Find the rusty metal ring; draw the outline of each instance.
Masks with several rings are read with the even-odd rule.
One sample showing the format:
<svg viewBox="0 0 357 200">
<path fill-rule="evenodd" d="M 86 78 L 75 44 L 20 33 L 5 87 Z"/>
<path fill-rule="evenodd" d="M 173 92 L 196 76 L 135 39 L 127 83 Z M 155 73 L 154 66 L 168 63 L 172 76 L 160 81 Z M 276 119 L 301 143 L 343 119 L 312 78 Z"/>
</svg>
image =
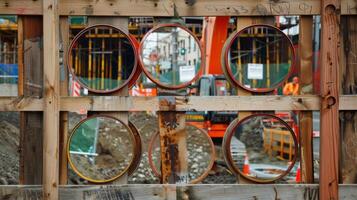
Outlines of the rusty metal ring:
<svg viewBox="0 0 357 200">
<path fill-rule="evenodd" d="M 228 81 L 234 85 L 242 88 L 248 91 L 258 93 L 265 93 L 273 91 L 275 89 L 280 87 L 292 74 L 295 68 L 296 58 L 296 54 L 295 49 L 291 40 L 287 35 L 278 28 L 277 27 L 265 24 L 255 24 L 246 27 L 231 34 L 226 41 L 223 47 L 223 50 L 221 55 L 221 59 L 222 69 Z M 229 52 L 230 49 L 233 44 L 234 40 L 244 31 L 250 28 L 254 28 L 255 27 L 264 27 L 276 30 L 277 31 L 282 34 L 289 44 L 289 48 L 291 49 L 291 59 L 292 63 L 291 63 L 289 71 L 286 75 L 284 79 L 275 85 L 275 87 L 267 88 L 259 88 L 253 89 L 245 86 L 240 82 L 236 80 L 230 67 Z"/>
<path fill-rule="evenodd" d="M 161 24 L 156 26 L 147 32 L 142 39 L 138 49 L 138 54 L 140 66 L 142 67 L 142 70 L 149 79 L 154 83 L 160 87 L 165 89 L 172 90 L 182 89 L 187 87 L 192 83 L 196 81 L 201 75 L 203 71 L 203 51 L 201 43 L 195 35 L 187 28 L 186 27 L 179 24 L 171 23 L 167 23 L 165 24 Z M 185 83 L 180 84 L 175 86 L 171 86 L 162 83 L 153 77 L 149 71 L 146 68 L 144 64 L 142 55 L 143 49 L 143 45 L 148 36 L 156 30 L 163 27 L 177 27 L 182 29 L 185 31 L 194 38 L 194 42 L 195 40 L 200 51 L 201 56 L 200 60 L 201 60 L 199 69 L 193 79 Z"/>
<path fill-rule="evenodd" d="M 136 146 L 134 153 L 133 161 L 128 170 L 128 176 L 132 175 L 135 172 L 139 165 L 141 160 L 142 154 L 142 142 L 140 134 L 138 130 L 135 125 L 131 122 L 129 121 L 128 125 L 135 138 L 135 148 Z"/>
<path fill-rule="evenodd" d="M 95 183 L 106 183 L 111 182 L 119 178 L 129 171 L 129 170 L 133 164 L 134 163 L 141 162 L 133 160 L 137 157 L 134 156 L 138 153 L 136 152 L 135 152 L 137 148 L 136 143 L 137 142 L 135 134 L 132 132 L 130 127 L 128 126 L 122 121 L 114 117 L 108 115 L 96 114 L 81 120 L 73 129 L 68 140 L 67 145 L 67 158 L 68 162 L 75 173 L 82 178 L 90 182 Z M 133 146 L 132 153 L 133 151 L 133 156 L 129 163 L 128 164 L 120 173 L 113 177 L 109 179 L 103 180 L 96 180 L 91 178 L 84 175 L 78 170 L 76 166 L 72 161 L 70 155 L 70 146 L 72 138 L 78 128 L 85 122 L 89 120 L 94 118 L 98 118 L 99 117 L 112 119 L 118 122 L 125 127 L 126 131 L 127 130 L 132 142 L 133 142 Z M 134 169 L 131 170 L 134 171 Z"/>
<path fill-rule="evenodd" d="M 128 88 L 132 88 L 136 83 L 137 80 L 140 76 L 142 72 L 141 62 L 137 62 L 138 67 L 136 67 L 136 70 L 132 78 L 130 78 L 128 84 Z M 139 47 L 140 42 L 139 44 L 139 42 L 133 35 L 129 34 L 129 37 L 132 39 L 135 49 L 138 49 Z M 136 50 L 135 50 L 136 52 L 138 51 Z"/>
<path fill-rule="evenodd" d="M 82 30 L 75 36 L 70 44 L 67 55 L 67 66 L 68 70 L 74 79 L 83 87 L 94 93 L 105 94 L 112 93 L 120 90 L 130 83 L 130 81 L 136 77 L 135 81 L 137 79 L 141 72 L 137 72 L 138 65 L 137 58 L 138 58 L 137 53 L 137 41 L 133 40 L 133 37 L 127 34 L 119 28 L 106 24 L 97 24 L 95 25 L 86 27 L 86 28 Z M 76 75 L 73 71 L 72 60 L 72 51 L 74 47 L 80 38 L 87 32 L 91 30 L 96 28 L 100 28 L 100 27 L 112 29 L 117 31 L 123 34 L 127 38 L 130 43 L 133 50 L 134 58 L 133 70 L 132 71 L 128 78 L 124 83 L 113 89 L 109 90 L 100 90 L 94 89 L 88 86 L 81 81 Z M 139 75 L 135 74 L 139 73 Z"/>
<path fill-rule="evenodd" d="M 215 147 L 213 142 L 207 132 L 202 129 L 195 126 L 186 124 L 186 126 L 189 126 L 194 127 L 200 131 L 208 140 L 211 148 L 211 158 L 209 163 L 205 171 L 198 178 L 194 179 L 189 182 L 191 184 L 195 184 L 200 182 L 205 179 L 208 175 L 214 164 L 215 158 Z M 159 171 L 156 167 L 153 161 L 153 150 L 155 142 L 158 138 L 159 136 L 159 132 L 157 132 L 157 133 L 153 135 L 149 143 L 148 150 L 148 156 L 149 164 L 155 176 L 156 176 L 160 178 L 161 177 L 161 173 Z"/>
<path fill-rule="evenodd" d="M 297 137 L 296 136 L 292 128 L 282 119 L 276 116 L 271 114 L 261 113 L 257 113 L 248 116 L 240 120 L 237 118 L 231 122 L 231 123 L 226 130 L 223 140 L 222 145 L 222 147 L 224 158 L 228 166 L 228 167 L 232 172 L 245 178 L 256 183 L 273 183 L 278 180 L 282 179 L 285 176 L 291 171 L 294 166 L 298 156 L 299 156 L 298 143 Z M 294 153 L 293 160 L 291 161 L 289 166 L 284 173 L 273 179 L 269 180 L 262 180 L 248 176 L 241 172 L 241 170 L 234 163 L 231 152 L 231 141 L 236 129 L 237 128 L 244 122 L 252 118 L 256 117 L 258 116 L 263 116 L 273 118 L 277 120 L 285 126 L 291 134 L 294 144 Z"/>
</svg>

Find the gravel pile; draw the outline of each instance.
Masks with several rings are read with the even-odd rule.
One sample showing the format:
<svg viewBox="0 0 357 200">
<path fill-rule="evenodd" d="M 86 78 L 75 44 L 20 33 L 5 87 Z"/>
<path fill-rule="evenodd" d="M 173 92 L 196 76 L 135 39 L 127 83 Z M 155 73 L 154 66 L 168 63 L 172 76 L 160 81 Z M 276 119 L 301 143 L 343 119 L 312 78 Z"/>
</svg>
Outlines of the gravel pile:
<svg viewBox="0 0 357 200">
<path fill-rule="evenodd" d="M 19 145 L 19 137 L 18 118 L 18 113 L 1 113 L 0 122 L 0 181 L 0 185 L 11 185 L 19 183 L 18 179 L 19 175 L 19 155 L 18 151 Z"/>
</svg>

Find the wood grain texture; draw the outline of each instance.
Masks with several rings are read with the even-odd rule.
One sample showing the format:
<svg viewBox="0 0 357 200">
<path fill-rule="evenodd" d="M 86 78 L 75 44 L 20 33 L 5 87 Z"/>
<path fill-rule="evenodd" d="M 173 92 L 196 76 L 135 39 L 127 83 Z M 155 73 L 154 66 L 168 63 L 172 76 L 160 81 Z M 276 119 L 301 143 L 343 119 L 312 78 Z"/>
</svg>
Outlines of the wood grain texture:
<svg viewBox="0 0 357 200">
<path fill-rule="evenodd" d="M 318 184 L 290 185 L 279 184 L 277 185 L 253 185 L 239 185 L 235 184 L 231 185 L 200 185 L 155 185 L 145 184 L 147 185 L 131 185 L 109 186 L 60 186 L 59 191 L 59 199 L 63 200 L 82 199 L 87 199 L 94 200 L 98 199 L 107 200 L 153 200 L 182 199 L 183 196 L 189 199 L 220 200 L 250 200 L 254 199 L 265 200 L 279 199 L 286 200 L 306 199 L 311 200 L 319 200 L 318 188 Z M 11 199 L 34 200 L 41 199 L 42 190 L 40 186 L 0 186 L 0 199 Z M 339 185 L 340 192 L 339 200 L 348 200 L 355 199 L 357 194 L 357 185 Z"/>
<path fill-rule="evenodd" d="M 67 58 L 66 56 L 68 52 L 69 42 L 69 21 L 68 17 L 60 17 L 60 38 L 61 46 L 60 44 L 61 50 L 60 48 L 62 60 L 60 68 L 60 96 L 68 96 L 68 91 L 69 85 L 68 87 L 69 80 L 67 66 Z M 67 184 L 68 172 L 67 152 L 66 148 L 68 139 L 68 112 L 60 112 L 60 138 L 59 145 L 60 153 L 59 151 L 60 156 L 59 171 L 59 184 L 62 185 Z"/>
<path fill-rule="evenodd" d="M 357 95 L 357 59 L 356 55 L 357 51 L 357 16 L 345 16 L 341 18 L 341 41 L 343 47 L 341 53 L 340 87 L 341 85 L 340 92 L 342 94 Z M 357 163 L 357 117 L 357 111 L 348 111 L 346 112 L 340 112 L 341 140 L 341 171 L 342 183 L 357 183 L 357 171 L 356 167 Z"/>
<path fill-rule="evenodd" d="M 60 128 L 59 119 L 60 98 L 59 59 L 59 25 L 58 4 L 58 0 L 43 0 L 43 27 L 44 31 L 43 38 L 44 52 L 46 52 L 46 56 L 44 56 L 44 102 L 43 119 L 44 119 L 43 130 L 43 200 L 54 200 L 58 199 L 59 171 L 59 126 Z"/>
<path fill-rule="evenodd" d="M 299 25 L 299 58 L 300 70 L 299 74 L 300 82 L 300 94 L 307 95 L 313 94 L 313 59 L 312 42 L 312 38 L 313 16 L 300 16 Z M 312 112 L 310 111 L 303 111 L 299 113 L 299 127 L 300 131 L 299 135 L 301 144 L 300 153 L 301 151 L 301 170 L 302 178 L 301 180 L 305 183 L 313 183 L 314 179 L 313 162 L 312 133 L 313 133 Z"/>
<path fill-rule="evenodd" d="M 21 93 L 19 93 L 18 103 L 23 105 L 29 103 L 25 98 L 36 97 L 42 97 L 43 78 L 42 43 L 42 16 L 21 16 L 21 19 L 23 27 L 23 38 L 24 40 L 22 48 L 27 50 L 22 54 L 24 55 L 18 54 L 21 58 L 23 55 L 23 70 L 22 83 L 18 86 L 23 88 Z M 20 146 L 21 150 L 20 157 L 20 184 L 42 184 L 42 160 L 43 156 L 42 147 L 42 127 L 43 117 L 41 112 L 20 112 Z M 42 106 L 42 102 L 38 105 Z"/>
<path fill-rule="evenodd" d="M 59 0 L 59 11 L 61 16 L 76 15 L 109 16 L 174 16 L 175 13 L 181 16 L 245 16 L 290 15 L 319 15 L 321 6 L 319 0 L 296 0 L 274 1 L 264 0 L 258 1 L 242 0 L 238 1 L 234 0 L 196 0 L 196 4 L 190 5 L 186 4 L 184 0 L 99 0 L 95 1 L 81 0 L 72 1 L 70 0 Z M 0 0 L 0 13 L 10 15 L 43 15 L 42 4 L 43 0 Z M 341 15 L 357 15 L 357 2 L 354 0 L 342 0 L 341 11 Z"/>
<path fill-rule="evenodd" d="M 320 108 L 320 97 L 315 95 L 309 96 L 296 96 L 292 97 L 288 96 L 285 97 L 281 96 L 227 96 L 199 97 L 195 96 L 187 97 L 177 97 L 181 102 L 178 106 L 179 111 L 254 111 L 258 110 L 263 111 L 286 110 L 305 110 L 318 111 Z M 159 101 L 158 97 L 121 97 L 99 96 L 88 96 L 86 97 L 61 97 L 60 110 L 73 112 L 81 109 L 85 109 L 89 111 L 159 111 Z M 44 99 L 29 97 L 0 97 L 0 111 L 42 111 L 44 107 Z M 339 103 L 339 110 L 357 110 L 357 95 L 341 95 Z"/>
<path fill-rule="evenodd" d="M 173 3 L 169 0 L 99 0 L 95 1 L 81 0 L 71 1 L 73 0 L 60 0 L 60 15 L 86 15 L 109 16 L 173 16 L 174 14 Z"/>
<path fill-rule="evenodd" d="M 322 0 L 321 31 L 321 48 L 320 52 L 321 68 L 321 94 L 322 98 L 320 111 L 321 115 L 320 122 L 320 132 L 322 133 L 320 137 L 320 199 L 338 199 L 339 167 L 339 146 L 340 142 L 339 131 L 339 114 L 338 110 L 339 94 L 339 79 L 340 57 L 340 16 L 339 11 L 341 4 L 340 0 Z"/>
</svg>

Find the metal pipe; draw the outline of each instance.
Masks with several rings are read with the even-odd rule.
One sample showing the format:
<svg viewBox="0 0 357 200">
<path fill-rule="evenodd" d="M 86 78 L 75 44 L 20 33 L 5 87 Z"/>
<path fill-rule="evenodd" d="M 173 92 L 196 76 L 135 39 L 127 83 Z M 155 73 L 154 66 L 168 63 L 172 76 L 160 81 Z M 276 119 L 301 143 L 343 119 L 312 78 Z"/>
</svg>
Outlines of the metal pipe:
<svg viewBox="0 0 357 200">
<path fill-rule="evenodd" d="M 89 36 L 89 42 L 88 47 L 89 51 L 88 58 L 88 80 L 90 84 L 91 79 L 92 63 L 92 40 Z M 92 34 L 91 33 L 91 31 L 89 31 L 88 35 Z"/>
<path fill-rule="evenodd" d="M 97 80 L 97 64 L 96 60 L 97 54 L 94 54 L 93 57 L 93 78 L 94 82 L 93 80 L 91 87 L 98 89 L 97 88 L 96 84 Z M 95 30 L 95 35 L 99 34 L 98 33 L 98 29 L 97 28 L 93 29 Z"/>
<path fill-rule="evenodd" d="M 104 74 L 105 70 L 105 56 L 104 52 L 105 48 L 105 42 L 103 37 L 102 39 L 102 43 L 101 48 L 102 46 L 101 62 L 101 89 L 103 90 L 105 86 L 104 87 L 105 79 L 105 74 L 104 76 L 105 72 Z"/>
<path fill-rule="evenodd" d="M 270 86 L 270 57 L 269 53 L 270 55 L 269 46 L 269 37 L 266 37 L 266 63 L 267 67 L 266 71 L 267 77 L 267 83 L 266 81 L 267 86 L 265 87 L 269 88 Z M 268 33 L 268 29 L 266 29 L 267 34 Z"/>
<path fill-rule="evenodd" d="M 255 64 L 257 61 L 256 55 L 257 51 L 256 53 L 257 50 L 256 45 L 256 41 L 254 37 L 252 38 L 253 42 L 253 58 L 252 62 Z M 256 88 L 257 80 L 255 79 L 253 79 L 252 84 L 252 88 Z M 253 35 L 255 35 L 257 30 L 257 27 L 253 28 Z"/>
</svg>

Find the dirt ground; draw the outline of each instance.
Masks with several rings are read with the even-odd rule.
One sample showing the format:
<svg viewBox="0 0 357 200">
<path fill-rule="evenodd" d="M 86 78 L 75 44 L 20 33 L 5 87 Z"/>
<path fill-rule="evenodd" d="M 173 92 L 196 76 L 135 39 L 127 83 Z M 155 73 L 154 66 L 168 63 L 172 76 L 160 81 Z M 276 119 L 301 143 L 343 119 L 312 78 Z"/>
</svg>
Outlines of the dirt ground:
<svg viewBox="0 0 357 200">
<path fill-rule="evenodd" d="M 14 112 L 10 113 L 11 112 L 0 113 L 0 185 L 7 185 L 18 184 L 19 170 L 19 155 L 18 151 L 19 143 L 19 130 L 18 126 L 19 122 L 19 114 Z"/>
</svg>

